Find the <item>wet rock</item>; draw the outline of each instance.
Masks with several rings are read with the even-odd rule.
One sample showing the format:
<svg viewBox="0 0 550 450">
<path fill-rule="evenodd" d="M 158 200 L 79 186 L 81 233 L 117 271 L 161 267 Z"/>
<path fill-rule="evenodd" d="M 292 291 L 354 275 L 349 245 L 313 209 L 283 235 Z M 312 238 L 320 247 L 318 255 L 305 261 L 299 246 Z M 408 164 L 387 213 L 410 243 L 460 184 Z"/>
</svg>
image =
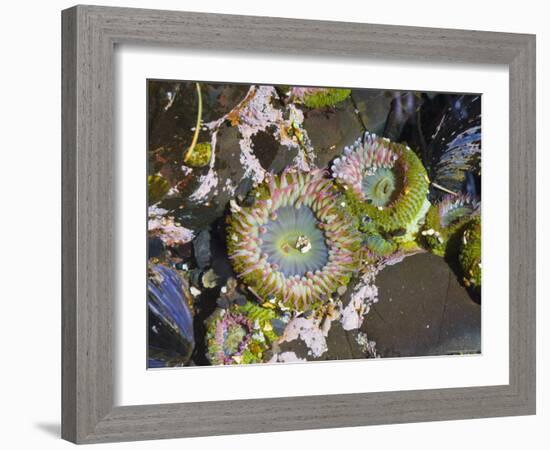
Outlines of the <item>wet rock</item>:
<svg viewBox="0 0 550 450">
<path fill-rule="evenodd" d="M 403 93 L 395 93 L 391 105 L 390 111 L 387 118 L 383 133 L 383 136 L 395 142 L 399 142 L 403 139 L 402 137 L 403 131 L 408 122 L 412 120 L 414 122 L 416 114 L 422 103 L 421 97 L 412 92 L 405 92 Z"/>
<path fill-rule="evenodd" d="M 243 306 L 247 301 L 247 299 L 245 295 L 239 293 L 235 293 L 235 294 L 233 297 L 233 301 L 235 304 L 239 306 Z"/>
<path fill-rule="evenodd" d="M 249 89 L 248 85 L 208 83 L 201 83 L 203 102 L 203 122 L 209 122 L 217 119 L 225 115 L 238 105 L 245 97 Z"/>
<path fill-rule="evenodd" d="M 147 242 L 148 246 L 148 257 L 151 258 L 159 258 L 163 255 L 164 251 L 164 245 L 161 239 L 157 237 L 149 237 Z"/>
<path fill-rule="evenodd" d="M 287 323 L 280 319 L 276 318 L 271 320 L 272 328 L 273 326 L 273 331 L 280 337 L 283 333 Z"/>
<path fill-rule="evenodd" d="M 211 245 L 211 266 L 214 270 L 219 278 L 220 285 L 225 284 L 228 279 L 235 276 L 227 252 L 225 234 L 226 232 L 221 220 L 213 224 L 210 243 Z"/>
<path fill-rule="evenodd" d="M 370 132 L 382 136 L 393 98 L 393 91 L 385 91 L 365 89 L 357 89 L 352 91 L 352 99 L 357 110 L 361 121 L 365 128 Z"/>
<path fill-rule="evenodd" d="M 240 160 L 239 133 L 237 128 L 224 124 L 219 127 L 214 140 L 212 131 L 204 129 L 200 131 L 198 140 L 200 144 L 196 148 L 209 146 L 210 154 L 208 160 L 214 159 L 212 168 L 210 164 L 200 164 L 195 168 L 186 167 L 183 162 L 185 151 L 192 142 L 193 135 L 191 129 L 196 121 L 196 105 L 189 101 L 189 97 L 196 96 L 194 84 L 190 87 L 185 83 L 180 83 L 181 87 L 172 107 L 167 112 L 160 108 L 157 115 L 151 118 L 151 125 L 149 145 L 150 176 L 159 173 L 169 182 L 172 189 L 159 206 L 171 213 L 181 225 L 191 229 L 201 229 L 209 225 L 224 214 L 229 199 L 233 198 L 235 191 L 246 173 Z M 217 113 L 212 113 L 211 106 L 203 106 L 203 122 L 222 117 L 226 108 L 213 108 Z M 175 88 L 164 87 L 163 92 Z M 181 123 L 187 123 L 188 127 L 180 127 Z M 235 102 L 227 100 L 232 108 Z M 213 90 L 220 95 L 219 89 Z M 215 141 L 215 147 L 210 145 Z"/>
<path fill-rule="evenodd" d="M 200 168 L 189 169 L 186 173 L 179 168 L 181 180 L 186 180 L 185 184 L 180 183 L 176 192 L 172 193 L 161 202 L 160 206 L 173 214 L 179 223 L 190 229 L 202 229 L 209 226 L 218 219 L 224 215 L 229 200 L 233 198 L 236 190 L 245 174 L 244 170 L 239 159 L 239 134 L 236 128 L 228 126 L 222 126 L 218 132 L 215 146 L 212 150 L 215 161 L 213 167 L 208 166 Z"/>
<path fill-rule="evenodd" d="M 251 190 L 253 186 L 253 180 L 247 177 L 242 180 L 239 184 L 235 192 L 236 199 L 241 203 L 247 206 L 245 200 L 250 197 L 248 195 Z M 254 200 L 251 196 L 248 206 L 250 206 Z"/>
<path fill-rule="evenodd" d="M 221 297 L 216 300 L 217 307 L 218 306 L 223 309 L 228 309 L 231 303 L 227 297 Z"/>
<path fill-rule="evenodd" d="M 194 268 L 188 272 L 189 279 L 191 284 L 194 286 L 200 286 L 201 284 L 202 270 L 198 268 Z"/>
<path fill-rule="evenodd" d="M 148 147 L 150 154 L 149 160 L 152 166 L 152 174 L 160 171 L 163 166 L 172 164 L 176 159 L 181 158 L 182 152 L 192 141 L 193 132 L 190 126 L 182 126 L 182 124 L 194 124 L 196 120 L 197 106 L 196 89 L 193 83 L 157 81 L 148 81 L 148 121 L 149 125 L 148 134 Z"/>
<path fill-rule="evenodd" d="M 291 148 L 281 145 L 275 138 L 273 134 L 267 131 L 259 131 L 252 138 L 254 153 L 262 166 L 266 171 L 274 173 L 279 173 L 286 167 L 291 165 L 298 152 L 297 148 Z"/>
<path fill-rule="evenodd" d="M 364 132 L 360 119 L 356 113 L 350 98 L 335 107 L 328 109 L 311 110 L 306 112 L 303 125 L 307 132 L 313 147 L 317 153 L 315 163 L 318 167 L 324 167 L 336 156 L 342 153 L 343 147 L 352 143 Z"/>
<path fill-rule="evenodd" d="M 362 328 L 369 338 L 375 341 L 378 354 L 383 357 L 424 356 L 463 353 L 478 353 L 481 349 L 481 306 L 472 300 L 466 290 L 460 285 L 454 273 L 442 258 L 426 253 L 408 257 L 398 264 L 384 268 L 377 277 L 376 282 L 379 289 L 379 302 L 373 305 L 364 322 Z"/>
<path fill-rule="evenodd" d="M 210 234 L 209 230 L 201 230 L 193 241 L 193 247 L 195 259 L 198 268 L 202 269 L 206 269 L 210 264 L 211 259 Z"/>
<path fill-rule="evenodd" d="M 296 353 L 297 357 L 310 361 L 346 360 L 353 359 L 360 359 L 368 357 L 356 340 L 357 331 L 349 332 L 344 330 L 338 321 L 334 321 L 326 338 L 327 350 L 321 355 L 317 357 L 313 356 L 310 350 L 302 339 L 297 339 L 290 342 L 284 342 L 279 344 L 277 350 L 280 353 L 289 351 Z"/>
</svg>

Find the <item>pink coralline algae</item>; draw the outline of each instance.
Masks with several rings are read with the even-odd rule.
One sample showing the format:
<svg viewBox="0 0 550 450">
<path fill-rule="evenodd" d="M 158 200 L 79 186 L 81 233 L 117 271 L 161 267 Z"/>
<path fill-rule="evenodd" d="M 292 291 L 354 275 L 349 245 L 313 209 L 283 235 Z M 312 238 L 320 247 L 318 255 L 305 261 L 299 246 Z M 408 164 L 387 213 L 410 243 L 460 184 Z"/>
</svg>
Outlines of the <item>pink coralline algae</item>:
<svg viewBox="0 0 550 450">
<path fill-rule="evenodd" d="M 227 122 L 238 128 L 241 137 L 239 142 L 240 152 L 239 159 L 244 171 L 242 178 L 251 178 L 254 182 L 261 183 L 267 173 L 254 153 L 253 137 L 260 132 L 266 132 L 270 134 L 285 147 L 298 149 L 298 153 L 293 164 L 304 170 L 312 169 L 315 156 L 306 131 L 302 126 L 303 118 L 303 113 L 292 104 L 286 105 L 275 105 L 280 99 L 276 89 L 272 86 L 262 86 L 252 85 L 244 99 L 226 115 L 215 121 L 205 124 L 205 127 L 216 133 L 222 125 Z"/>
<path fill-rule="evenodd" d="M 282 337 L 281 337 L 280 342 L 290 342 L 300 338 L 310 350 L 313 357 L 319 357 L 328 350 L 327 346 L 326 337 L 328 333 L 324 333 L 320 327 L 319 319 L 299 317 L 289 322 Z"/>
<path fill-rule="evenodd" d="M 355 286 L 348 304 L 342 311 L 341 323 L 343 328 L 348 331 L 360 328 L 366 315 L 369 311 L 372 304 L 378 302 L 378 288 L 374 284 L 374 273 L 370 273 L 363 276 L 359 283 Z"/>
<path fill-rule="evenodd" d="M 151 205 L 148 209 L 148 231 L 150 236 L 155 236 L 161 239 L 166 245 L 171 246 L 190 242 L 194 237 L 194 232 L 176 223 L 174 217 L 168 215 L 168 211 Z"/>
<path fill-rule="evenodd" d="M 267 362 L 269 363 L 294 363 L 305 362 L 308 360 L 301 358 L 298 357 L 295 352 L 288 351 L 286 352 L 278 353 L 274 354 L 272 358 Z"/>
</svg>

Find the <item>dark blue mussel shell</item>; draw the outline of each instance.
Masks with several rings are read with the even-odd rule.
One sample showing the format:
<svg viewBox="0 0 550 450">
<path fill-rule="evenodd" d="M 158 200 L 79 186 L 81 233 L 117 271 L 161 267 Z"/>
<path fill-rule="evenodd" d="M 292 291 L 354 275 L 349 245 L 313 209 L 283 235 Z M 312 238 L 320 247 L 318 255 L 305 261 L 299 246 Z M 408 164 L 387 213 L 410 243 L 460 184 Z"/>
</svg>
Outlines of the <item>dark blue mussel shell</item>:
<svg viewBox="0 0 550 450">
<path fill-rule="evenodd" d="M 431 143 L 432 158 L 430 166 L 431 170 L 430 177 L 433 181 L 455 192 L 460 192 L 479 199 L 481 195 L 481 96 L 456 96 L 444 113 L 433 136 Z"/>
<path fill-rule="evenodd" d="M 183 366 L 189 363 L 195 344 L 193 328 L 193 315 L 187 303 L 188 296 L 188 287 L 176 271 L 162 265 L 153 265 L 149 267 L 147 284 L 148 292 L 147 302 L 148 308 L 148 359 L 147 368 L 153 368 Z"/>
</svg>

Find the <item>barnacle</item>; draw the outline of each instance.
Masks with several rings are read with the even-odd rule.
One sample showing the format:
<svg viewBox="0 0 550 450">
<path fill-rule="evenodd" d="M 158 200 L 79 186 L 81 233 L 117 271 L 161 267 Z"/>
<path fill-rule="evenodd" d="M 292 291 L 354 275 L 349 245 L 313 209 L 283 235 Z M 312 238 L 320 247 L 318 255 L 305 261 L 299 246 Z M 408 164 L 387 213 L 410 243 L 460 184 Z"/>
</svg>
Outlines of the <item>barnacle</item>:
<svg viewBox="0 0 550 450">
<path fill-rule="evenodd" d="M 248 207 L 232 204 L 232 213 L 229 218 L 227 239 L 229 256 L 236 274 L 264 301 L 270 299 L 280 307 L 297 311 L 316 308 L 341 286 L 347 284 L 358 264 L 358 252 L 361 240 L 355 221 L 342 206 L 342 198 L 335 186 L 322 170 L 307 172 L 287 170 L 278 176 L 270 175 L 253 191 L 254 204 Z"/>
<path fill-rule="evenodd" d="M 360 218 L 367 217 L 374 222 L 379 229 L 386 232 L 401 232 L 400 234 L 412 234 L 428 204 L 427 197 L 429 182 L 426 171 L 420 160 L 410 148 L 366 132 L 362 139 L 358 139 L 352 146 L 345 147 L 342 156 L 334 160 L 332 167 L 333 176 L 343 188 L 351 208 Z"/>
<path fill-rule="evenodd" d="M 459 254 L 459 261 L 463 276 L 463 282 L 467 287 L 471 287 L 474 291 L 479 293 L 481 285 L 481 221 L 479 216 L 476 216 L 466 225 L 462 236 Z"/>
<path fill-rule="evenodd" d="M 458 240 L 464 227 L 470 220 L 473 215 L 479 215 L 479 202 L 470 196 L 464 195 L 447 195 L 440 202 L 430 207 L 425 219 L 425 223 L 421 232 L 422 240 L 429 249 L 435 254 L 441 256 L 445 256 L 449 251 L 456 252 L 459 245 Z"/>
</svg>

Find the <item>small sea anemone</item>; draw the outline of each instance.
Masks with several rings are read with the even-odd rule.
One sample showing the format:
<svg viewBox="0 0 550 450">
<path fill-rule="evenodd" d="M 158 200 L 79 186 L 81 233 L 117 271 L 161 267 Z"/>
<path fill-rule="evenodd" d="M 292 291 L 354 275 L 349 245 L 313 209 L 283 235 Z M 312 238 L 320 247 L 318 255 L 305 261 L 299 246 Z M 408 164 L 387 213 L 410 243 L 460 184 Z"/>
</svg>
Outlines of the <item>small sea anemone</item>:
<svg viewBox="0 0 550 450">
<path fill-rule="evenodd" d="M 214 365 L 247 364 L 262 362 L 265 353 L 270 347 L 273 341 L 278 337 L 271 322 L 279 318 L 274 310 L 265 308 L 251 302 L 247 302 L 242 305 L 232 305 L 228 309 L 218 308 L 206 321 L 207 331 L 206 338 L 208 359 Z"/>
<path fill-rule="evenodd" d="M 361 239 L 356 226 L 356 222 L 346 211 L 342 205 L 343 199 L 334 185 L 322 170 L 307 172 L 286 170 L 280 176 L 270 175 L 253 191 L 254 203 L 251 207 L 241 207 L 233 203 L 228 230 L 228 253 L 236 273 L 258 297 L 265 301 L 270 300 L 285 309 L 304 311 L 326 301 L 328 297 L 340 287 L 347 284 L 358 264 L 358 251 Z"/>
<path fill-rule="evenodd" d="M 459 254 L 459 261 L 463 275 L 463 282 L 465 286 L 470 288 L 475 292 L 479 293 L 481 286 L 481 221 L 479 216 L 476 216 L 466 225 L 462 237 Z"/>
<path fill-rule="evenodd" d="M 235 314 L 222 309 L 217 309 L 207 322 L 207 331 L 206 340 L 208 348 L 207 357 L 213 365 L 219 365 L 238 364 L 242 362 L 243 355 L 251 341 L 253 330 L 253 323 L 247 318 L 242 315 Z"/>
<path fill-rule="evenodd" d="M 445 256 L 450 247 L 453 251 L 458 250 L 459 245 L 458 240 L 464 227 L 470 220 L 472 216 L 479 215 L 480 203 L 472 197 L 465 195 L 449 195 L 444 197 L 441 201 L 431 207 L 426 215 L 425 223 L 421 234 L 424 241 L 434 254 L 441 256 Z"/>
<path fill-rule="evenodd" d="M 386 232 L 398 231 L 409 234 L 411 226 L 415 226 L 421 218 L 420 213 L 426 209 L 429 180 L 425 169 L 418 157 L 409 147 L 388 140 L 366 132 L 362 139 L 358 139 L 352 146 L 345 147 L 342 156 L 334 160 L 332 167 L 333 176 L 344 189 L 351 209 L 361 218 L 367 217 L 374 222 L 379 229 Z"/>
</svg>

